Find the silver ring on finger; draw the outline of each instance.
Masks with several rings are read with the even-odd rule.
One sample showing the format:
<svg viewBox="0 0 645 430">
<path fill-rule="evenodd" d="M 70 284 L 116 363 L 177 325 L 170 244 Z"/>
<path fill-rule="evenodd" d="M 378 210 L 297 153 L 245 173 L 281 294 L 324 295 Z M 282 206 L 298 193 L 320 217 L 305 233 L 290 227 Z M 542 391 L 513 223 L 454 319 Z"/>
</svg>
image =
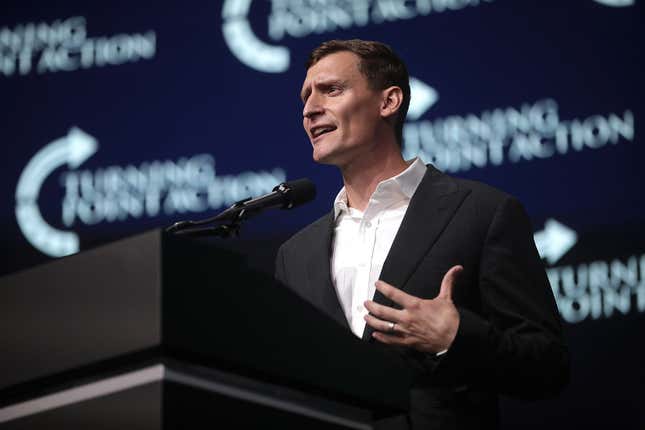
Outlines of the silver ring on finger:
<svg viewBox="0 0 645 430">
<path fill-rule="evenodd" d="M 389 322 L 388 329 L 389 332 L 394 332 L 395 330 L 395 326 L 397 324 L 393 322 Z"/>
</svg>

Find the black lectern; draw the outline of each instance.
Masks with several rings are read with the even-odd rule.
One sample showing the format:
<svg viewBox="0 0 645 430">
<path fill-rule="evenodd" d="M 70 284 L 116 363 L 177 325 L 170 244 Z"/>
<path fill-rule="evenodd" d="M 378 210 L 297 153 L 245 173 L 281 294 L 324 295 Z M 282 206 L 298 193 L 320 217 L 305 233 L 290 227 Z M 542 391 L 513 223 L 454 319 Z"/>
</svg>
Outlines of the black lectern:
<svg viewBox="0 0 645 430">
<path fill-rule="evenodd" d="M 231 428 L 283 428 L 290 425 L 302 428 L 372 428 L 378 420 L 406 412 L 411 375 L 397 356 L 360 340 L 268 276 L 249 269 L 244 256 L 225 248 L 222 243 L 174 238 L 155 230 L 0 279 L 0 427 L 9 429 L 38 428 L 145 429 L 201 427 L 224 425 Z"/>
</svg>

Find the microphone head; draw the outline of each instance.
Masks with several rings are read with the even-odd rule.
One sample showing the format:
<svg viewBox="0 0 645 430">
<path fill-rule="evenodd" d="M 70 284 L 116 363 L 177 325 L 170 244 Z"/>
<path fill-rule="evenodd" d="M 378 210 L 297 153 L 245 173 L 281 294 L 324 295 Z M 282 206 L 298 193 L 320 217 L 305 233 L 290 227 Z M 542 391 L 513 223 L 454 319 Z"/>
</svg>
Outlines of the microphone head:
<svg viewBox="0 0 645 430">
<path fill-rule="evenodd" d="M 316 195 L 316 188 L 314 183 L 308 178 L 302 178 L 285 182 L 275 187 L 272 191 L 278 191 L 284 196 L 284 203 L 281 209 L 290 209 L 301 205 L 314 199 Z"/>
</svg>

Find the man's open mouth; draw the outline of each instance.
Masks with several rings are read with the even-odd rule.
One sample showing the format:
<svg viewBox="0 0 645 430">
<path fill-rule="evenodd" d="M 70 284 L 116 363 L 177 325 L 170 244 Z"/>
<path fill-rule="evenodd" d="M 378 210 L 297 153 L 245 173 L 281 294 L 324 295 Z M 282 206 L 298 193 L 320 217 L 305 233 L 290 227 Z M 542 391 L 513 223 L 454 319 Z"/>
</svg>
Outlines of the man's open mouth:
<svg viewBox="0 0 645 430">
<path fill-rule="evenodd" d="M 317 127 L 313 127 L 310 131 L 312 138 L 316 138 L 322 135 L 330 132 L 335 130 L 337 128 L 334 126 L 315 126 Z"/>
</svg>

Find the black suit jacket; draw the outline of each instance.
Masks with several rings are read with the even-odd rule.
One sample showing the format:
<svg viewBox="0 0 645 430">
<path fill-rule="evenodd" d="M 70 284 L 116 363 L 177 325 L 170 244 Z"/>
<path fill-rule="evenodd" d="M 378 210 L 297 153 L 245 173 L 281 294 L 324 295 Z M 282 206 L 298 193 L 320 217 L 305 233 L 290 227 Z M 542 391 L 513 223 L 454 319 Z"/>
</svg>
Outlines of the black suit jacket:
<svg viewBox="0 0 645 430">
<path fill-rule="evenodd" d="M 499 420 L 497 401 L 498 394 L 527 398 L 541 398 L 558 393 L 568 380 L 568 352 L 563 340 L 560 319 L 542 262 L 534 245 L 530 222 L 520 203 L 512 197 L 484 184 L 450 177 L 430 166 L 413 197 L 384 264 L 380 278 L 414 296 L 430 299 L 438 295 L 442 278 L 450 267 L 460 263 L 464 268 L 453 289 L 453 300 L 460 314 L 458 333 L 448 353 L 439 357 L 402 348 L 398 350 L 417 372 L 417 384 L 411 389 L 411 411 L 408 419 L 413 428 L 496 428 Z M 330 254 L 334 228 L 333 214 L 328 214 L 305 228 L 283 244 L 278 253 L 276 264 L 276 278 L 349 330 L 348 324 L 333 286 L 330 273 Z M 396 306 L 377 291 L 373 300 L 389 306 Z M 362 339 L 372 342 L 371 329 L 367 325 Z"/>
</svg>

